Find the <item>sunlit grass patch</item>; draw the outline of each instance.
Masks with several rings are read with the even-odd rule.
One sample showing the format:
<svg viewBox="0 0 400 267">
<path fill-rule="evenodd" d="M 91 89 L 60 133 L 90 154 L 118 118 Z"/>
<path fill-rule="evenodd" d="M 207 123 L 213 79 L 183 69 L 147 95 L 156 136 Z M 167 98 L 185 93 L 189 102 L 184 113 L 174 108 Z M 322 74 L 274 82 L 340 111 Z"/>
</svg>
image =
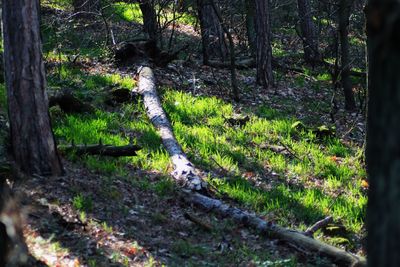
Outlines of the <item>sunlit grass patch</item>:
<svg viewBox="0 0 400 267">
<path fill-rule="evenodd" d="M 41 7 L 55 8 L 53 9 L 67 10 L 72 9 L 72 0 L 45 0 L 41 1 Z"/>
<path fill-rule="evenodd" d="M 84 196 L 83 194 L 78 194 L 73 198 L 72 203 L 73 207 L 79 211 L 85 212 L 89 212 L 92 211 L 93 207 L 93 203 L 92 199 L 88 196 Z"/>
<path fill-rule="evenodd" d="M 111 5 L 111 9 L 109 10 L 108 11 L 109 15 L 111 15 L 115 14 L 120 19 L 128 22 L 132 22 L 143 23 L 143 20 L 141 11 L 139 5 L 139 3 L 134 3 L 116 2 Z"/>
<path fill-rule="evenodd" d="M 96 35 L 92 32 L 88 33 L 84 26 L 75 21 L 71 21 L 71 22 L 60 27 L 49 23 L 42 23 L 41 26 L 42 41 L 43 47 L 43 55 L 46 60 L 59 62 L 63 62 L 76 60 L 81 61 L 87 61 L 91 59 L 110 57 L 110 51 L 105 44 L 107 40 L 106 35 Z"/>
<path fill-rule="evenodd" d="M 5 111 L 6 111 L 7 107 L 7 96 L 6 89 L 4 84 L 0 84 L 0 110 Z"/>
<path fill-rule="evenodd" d="M 286 227 L 303 228 L 330 214 L 341 221 L 349 232 L 356 233 L 361 230 L 365 217 L 366 197 L 361 188 L 360 181 L 366 176 L 362 165 L 357 158 L 357 150 L 347 146 L 334 137 L 317 137 L 310 126 L 294 127 L 297 120 L 290 115 L 266 106 L 260 107 L 255 114 L 248 112 L 249 120 L 241 125 L 233 125 L 228 121 L 235 113 L 233 106 L 215 97 L 195 97 L 187 93 L 166 89 L 161 97 L 165 109 L 170 119 L 177 139 L 190 159 L 202 169 L 221 171 L 227 175 L 226 179 L 211 179 L 210 183 L 243 205 L 262 214 L 271 214 L 272 218 Z M 84 157 L 87 166 L 111 174 L 114 169 L 121 170 L 127 163 L 145 170 L 155 170 L 168 175 L 172 167 L 168 154 L 162 146 L 161 140 L 145 114 L 143 104 L 140 102 L 121 106 L 119 110 L 111 113 L 99 110 L 93 114 L 81 115 L 67 115 L 56 126 L 55 132 L 60 141 L 80 143 L 96 143 L 101 139 L 103 143 L 120 145 L 129 143 L 128 135 L 134 133 L 137 142 L 142 148 L 136 157 L 111 160 L 99 157 Z M 170 193 L 173 189 L 171 181 L 164 180 L 153 185 L 148 181 L 134 184 L 153 191 L 162 196 Z M 123 83 L 120 77 L 109 76 L 104 83 Z M 281 152 L 269 149 L 270 144 L 283 148 Z M 255 183 L 247 173 L 252 173 L 260 179 Z M 91 85 L 85 82 L 87 90 L 92 90 Z M 99 167 L 104 161 L 104 171 Z"/>
</svg>

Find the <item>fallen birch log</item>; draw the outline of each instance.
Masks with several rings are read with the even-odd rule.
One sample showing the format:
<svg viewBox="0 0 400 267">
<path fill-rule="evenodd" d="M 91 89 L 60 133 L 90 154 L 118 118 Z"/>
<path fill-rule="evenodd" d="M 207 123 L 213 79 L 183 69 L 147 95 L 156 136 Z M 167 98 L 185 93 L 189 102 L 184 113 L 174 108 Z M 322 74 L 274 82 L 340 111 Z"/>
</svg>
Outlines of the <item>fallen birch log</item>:
<svg viewBox="0 0 400 267">
<path fill-rule="evenodd" d="M 161 105 L 156 89 L 155 79 L 152 70 L 148 67 L 140 67 L 138 70 L 138 93 L 142 95 L 145 108 L 148 117 L 157 130 L 161 138 L 165 148 L 170 155 L 171 160 L 174 166 L 174 169 L 172 173 L 173 178 L 177 180 L 181 185 L 192 190 L 199 190 L 206 189 L 206 184 L 198 174 L 198 172 L 193 164 L 189 160 L 174 136 L 171 125 Z"/>
<path fill-rule="evenodd" d="M 208 211 L 212 211 L 219 214 L 224 217 L 229 217 L 240 223 L 241 223 L 273 238 L 285 241 L 298 247 L 315 253 L 321 256 L 327 257 L 341 266 L 366 266 L 366 260 L 350 253 L 307 236 L 304 233 L 284 228 L 262 219 L 253 214 L 231 206 L 222 202 L 222 201 L 205 196 L 196 192 L 187 191 L 183 191 L 182 196 L 185 201 L 200 207 Z"/>
<path fill-rule="evenodd" d="M 191 190 L 181 190 L 182 197 L 187 203 L 199 206 L 208 211 L 213 211 L 225 217 L 229 217 L 240 223 L 257 230 L 262 233 L 274 238 L 285 241 L 293 245 L 329 258 L 334 262 L 340 264 L 340 266 L 366 266 L 366 260 L 350 253 L 317 240 L 305 235 L 304 233 L 284 228 L 262 219 L 253 214 L 231 206 L 221 201 L 201 194 L 192 190 L 200 190 L 206 187 L 206 183 L 198 176 L 197 171 L 192 163 L 187 158 L 173 134 L 171 125 L 162 107 L 156 91 L 155 80 L 152 70 L 147 67 L 141 67 L 138 71 L 138 92 L 143 95 L 145 108 L 148 116 L 153 124 L 157 129 L 165 147 L 169 154 L 174 165 L 174 170 L 171 174 L 175 179 Z"/>
<path fill-rule="evenodd" d="M 137 156 L 136 151 L 139 151 L 141 148 L 138 146 L 131 144 L 123 146 L 117 146 L 97 144 L 98 145 L 76 145 L 62 146 L 58 146 L 58 150 L 62 152 L 73 152 L 79 155 L 97 155 L 114 157 L 133 156 Z"/>
</svg>

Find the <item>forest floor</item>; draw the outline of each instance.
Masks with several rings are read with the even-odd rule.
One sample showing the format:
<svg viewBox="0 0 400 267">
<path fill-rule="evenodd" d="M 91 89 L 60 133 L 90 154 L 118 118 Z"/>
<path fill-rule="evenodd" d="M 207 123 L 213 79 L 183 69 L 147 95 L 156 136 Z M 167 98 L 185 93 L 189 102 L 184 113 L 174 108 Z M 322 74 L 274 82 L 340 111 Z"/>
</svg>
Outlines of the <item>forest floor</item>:
<svg viewBox="0 0 400 267">
<path fill-rule="evenodd" d="M 330 261 L 286 243 L 260 235 L 244 226 L 189 205 L 179 198 L 178 187 L 169 176 L 172 166 L 156 132 L 146 117 L 140 96 L 122 102 L 110 101 L 110 93 L 119 89 L 132 89 L 136 83 L 133 78 L 142 61 L 117 66 L 106 46 L 102 21 L 82 18 L 72 18 L 69 11 L 48 4 L 43 10 L 43 30 L 44 52 L 50 95 L 67 89 L 81 100 L 91 105 L 93 110 L 84 114 L 68 113 L 56 106 L 50 109 L 55 135 L 59 144 L 95 144 L 101 141 L 105 144 L 122 145 L 132 141 L 143 147 L 136 157 L 113 159 L 95 156 L 62 155 L 66 174 L 57 178 L 34 177 L 15 186 L 25 219 L 24 232 L 31 254 L 45 265 L 54 266 L 335 266 Z M 289 228 L 303 231 L 320 219 L 333 215 L 334 223 L 316 233 L 314 237 L 359 255 L 364 255 L 366 192 L 368 186 L 362 157 L 365 126 L 363 112 L 346 112 L 343 107 L 343 98 L 340 92 L 334 92 L 329 72 L 322 68 L 303 68 L 303 73 L 296 70 L 275 71 L 276 86 L 268 91 L 255 85 L 255 69 L 238 70 L 238 77 L 242 100 L 237 104 L 231 99 L 229 71 L 201 65 L 199 54 L 199 34 L 189 25 L 181 23 L 177 30 L 178 40 L 174 47 L 190 46 L 179 58 L 163 68 L 153 66 L 162 103 L 171 121 L 178 140 L 189 157 L 209 178 L 207 182 L 216 189 L 215 197 L 247 210 L 253 211 L 263 218 Z M 287 66 L 301 65 L 300 41 L 293 33 L 283 34 L 274 45 L 274 56 L 280 64 Z M 122 14 L 123 19 L 111 18 L 115 36 L 120 40 L 129 40 L 138 35 L 142 29 L 135 19 L 135 10 L 125 9 L 118 4 L 114 12 Z M 339 105 L 331 120 L 333 94 Z M 0 91 L 0 100 L 5 107 L 4 85 Z M 6 116 L 3 108 L 0 114 L 0 123 L 5 124 Z M 298 47 L 287 52 L 286 42 Z M 79 53 L 76 61 L 70 60 Z"/>
</svg>

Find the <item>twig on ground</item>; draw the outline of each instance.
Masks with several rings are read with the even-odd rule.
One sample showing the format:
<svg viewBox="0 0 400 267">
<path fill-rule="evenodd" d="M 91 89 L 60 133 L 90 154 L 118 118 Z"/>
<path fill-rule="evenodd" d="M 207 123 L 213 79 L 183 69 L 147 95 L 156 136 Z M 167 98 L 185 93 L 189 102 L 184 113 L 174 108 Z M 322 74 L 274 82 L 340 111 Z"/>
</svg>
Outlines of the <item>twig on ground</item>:
<svg viewBox="0 0 400 267">
<path fill-rule="evenodd" d="M 213 227 L 208 223 L 196 216 L 188 212 L 185 212 L 184 217 L 185 215 L 185 218 L 197 224 L 203 228 L 209 231 L 212 231 L 213 229 Z"/>
<path fill-rule="evenodd" d="M 329 216 L 317 222 L 306 230 L 304 234 L 307 236 L 312 237 L 313 237 L 313 234 L 320 229 L 323 228 L 328 225 L 328 224 L 333 222 L 333 217 L 331 216 Z"/>
</svg>

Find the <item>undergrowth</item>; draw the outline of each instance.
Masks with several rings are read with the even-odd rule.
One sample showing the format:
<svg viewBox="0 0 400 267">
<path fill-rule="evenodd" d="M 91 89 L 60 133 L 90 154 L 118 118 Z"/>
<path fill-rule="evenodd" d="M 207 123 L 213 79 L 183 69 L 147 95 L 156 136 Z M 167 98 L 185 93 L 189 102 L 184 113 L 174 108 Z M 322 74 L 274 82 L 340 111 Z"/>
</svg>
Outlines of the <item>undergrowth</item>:
<svg viewBox="0 0 400 267">
<path fill-rule="evenodd" d="M 239 115 L 250 117 L 245 125 L 231 124 L 235 111 L 232 105 L 214 97 L 195 97 L 188 93 L 176 91 L 170 88 L 164 88 L 162 98 L 163 106 L 171 121 L 177 139 L 192 161 L 204 170 L 222 173 L 221 177 L 210 176 L 208 181 L 221 192 L 228 195 L 240 204 L 282 225 L 303 230 L 318 220 L 330 215 L 342 223 L 346 230 L 339 242 L 351 246 L 353 242 L 352 238 L 362 230 L 367 200 L 362 185 L 366 172 L 357 157 L 357 148 L 345 145 L 335 137 L 321 137 L 306 127 L 295 127 L 297 120 L 294 116 L 265 106 L 260 106 L 254 113 L 250 111 Z M 136 102 L 123 105 L 110 113 L 99 107 L 93 114 L 71 115 L 57 113 L 53 118 L 55 127 L 54 131 L 59 142 L 90 144 L 101 142 L 105 144 L 120 145 L 128 144 L 132 136 L 135 142 L 142 147 L 137 156 L 130 158 L 110 159 L 103 157 L 86 156 L 82 161 L 91 169 L 112 174 L 125 174 L 127 165 L 146 170 L 156 170 L 167 175 L 171 169 L 169 158 L 154 128 L 147 119 L 141 99 Z M 67 71 L 63 81 L 78 84 L 82 90 L 76 93 L 82 97 L 94 91 L 101 91 L 108 86 L 132 87 L 134 82 L 128 78 L 113 76 L 97 76 L 83 75 L 80 71 L 75 76 Z M 151 187 L 160 195 L 170 191 L 168 184 Z M 284 152 L 277 152 L 273 146 L 284 148 Z M 335 243 L 337 239 L 331 237 L 331 242 Z"/>
</svg>

